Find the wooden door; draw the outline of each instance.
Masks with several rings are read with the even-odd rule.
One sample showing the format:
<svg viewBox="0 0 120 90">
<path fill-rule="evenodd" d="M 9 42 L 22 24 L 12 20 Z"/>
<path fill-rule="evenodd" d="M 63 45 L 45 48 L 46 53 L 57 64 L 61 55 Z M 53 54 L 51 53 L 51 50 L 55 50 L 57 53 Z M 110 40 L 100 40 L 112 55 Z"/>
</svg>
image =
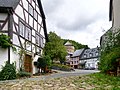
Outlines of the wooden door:
<svg viewBox="0 0 120 90">
<path fill-rule="evenodd" d="M 26 54 L 25 56 L 24 67 L 25 71 L 28 72 L 32 73 L 32 56 Z"/>
</svg>

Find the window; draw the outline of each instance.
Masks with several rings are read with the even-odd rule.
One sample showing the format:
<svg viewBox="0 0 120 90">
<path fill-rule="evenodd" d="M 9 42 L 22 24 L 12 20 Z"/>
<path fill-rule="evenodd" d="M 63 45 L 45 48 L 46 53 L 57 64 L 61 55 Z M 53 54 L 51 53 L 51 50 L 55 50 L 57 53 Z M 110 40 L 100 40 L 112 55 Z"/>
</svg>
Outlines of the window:
<svg viewBox="0 0 120 90">
<path fill-rule="evenodd" d="M 43 39 L 44 38 L 40 37 L 40 46 L 43 47 Z"/>
<path fill-rule="evenodd" d="M 20 21 L 19 28 L 19 34 L 24 37 L 24 34 L 25 28 L 24 24 Z"/>
<path fill-rule="evenodd" d="M 93 52 L 96 50 L 92 49 L 92 53 Z"/>
<path fill-rule="evenodd" d="M 96 52 L 96 56 L 98 56 L 98 52 Z"/>
<path fill-rule="evenodd" d="M 90 67 L 90 63 L 88 63 L 88 67 Z"/>
<path fill-rule="evenodd" d="M 70 63 L 73 64 L 73 62 Z"/>
<path fill-rule="evenodd" d="M 76 61 L 74 61 L 74 64 L 76 64 Z"/>
<path fill-rule="evenodd" d="M 89 55 L 91 58 L 93 56 L 91 52 Z"/>
<path fill-rule="evenodd" d="M 84 54 L 84 58 L 88 57 L 86 56 L 88 55 Z"/>
<path fill-rule="evenodd" d="M 34 17 L 37 21 L 37 17 L 38 15 L 35 9 L 34 12 Z"/>
<path fill-rule="evenodd" d="M 33 8 L 29 3 L 29 12 L 33 17 Z"/>
<path fill-rule="evenodd" d="M 39 45 L 39 36 L 40 35 L 36 34 L 36 44 Z"/>
<path fill-rule="evenodd" d="M 26 36 L 25 36 L 27 40 L 31 40 L 31 29 L 27 27 L 26 28 Z"/>
<path fill-rule="evenodd" d="M 29 24 L 32 28 L 33 26 L 33 17 L 32 19 L 31 15 L 29 15 Z"/>
</svg>

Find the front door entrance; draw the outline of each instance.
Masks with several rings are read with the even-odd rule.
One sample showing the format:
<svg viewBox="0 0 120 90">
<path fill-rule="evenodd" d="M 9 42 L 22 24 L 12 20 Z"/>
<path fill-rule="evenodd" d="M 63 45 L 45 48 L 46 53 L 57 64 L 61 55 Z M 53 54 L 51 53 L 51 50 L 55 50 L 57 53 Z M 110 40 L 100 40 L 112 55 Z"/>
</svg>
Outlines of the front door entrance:
<svg viewBox="0 0 120 90">
<path fill-rule="evenodd" d="M 28 72 L 32 73 L 32 56 L 26 54 L 25 56 L 24 67 L 25 71 Z"/>
</svg>

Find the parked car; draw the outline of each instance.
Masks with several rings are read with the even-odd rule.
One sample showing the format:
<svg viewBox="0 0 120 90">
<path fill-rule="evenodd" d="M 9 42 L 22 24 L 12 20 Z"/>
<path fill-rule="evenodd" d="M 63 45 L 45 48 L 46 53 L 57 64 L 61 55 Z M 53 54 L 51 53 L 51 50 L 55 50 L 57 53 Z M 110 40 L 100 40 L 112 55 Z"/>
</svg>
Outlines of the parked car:
<svg viewBox="0 0 120 90">
<path fill-rule="evenodd" d="M 93 67 L 86 67 L 85 70 L 95 70 L 95 68 Z"/>
</svg>

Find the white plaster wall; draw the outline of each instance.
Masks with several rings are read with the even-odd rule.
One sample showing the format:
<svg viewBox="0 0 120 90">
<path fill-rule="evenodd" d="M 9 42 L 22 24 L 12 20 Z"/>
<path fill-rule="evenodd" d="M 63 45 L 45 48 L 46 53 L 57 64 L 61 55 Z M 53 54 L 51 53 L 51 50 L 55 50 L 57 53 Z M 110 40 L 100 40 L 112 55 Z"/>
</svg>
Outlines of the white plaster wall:
<svg viewBox="0 0 120 90">
<path fill-rule="evenodd" d="M 120 0 L 113 0 L 113 27 L 118 28 L 120 28 Z"/>
<path fill-rule="evenodd" d="M 99 68 L 97 67 L 98 65 L 97 66 L 98 59 L 96 58 L 92 59 L 83 60 L 86 61 L 85 68 L 89 68 L 93 67 L 94 68 Z"/>
<path fill-rule="evenodd" d="M 0 20 L 5 20 L 7 18 L 7 14 L 5 13 L 0 13 Z"/>
<path fill-rule="evenodd" d="M 38 62 L 37 61 L 40 56 L 36 55 L 35 56 L 33 59 L 32 64 L 33 70 L 33 74 L 36 74 L 38 72 L 38 68 L 34 65 L 34 62 Z"/>
<path fill-rule="evenodd" d="M 16 70 L 19 70 L 19 55 L 16 51 L 15 53 L 11 47 L 10 52 L 10 61 L 11 65 L 13 63 L 15 63 L 16 67 Z"/>
<path fill-rule="evenodd" d="M 0 72 L 2 68 L 2 64 L 4 66 L 6 61 L 8 61 L 8 49 L 4 49 L 0 47 Z"/>
<path fill-rule="evenodd" d="M 0 13 L 0 20 L 5 20 L 7 18 L 8 14 L 6 13 Z M 8 30 L 8 21 L 3 28 L 3 30 Z"/>
</svg>

